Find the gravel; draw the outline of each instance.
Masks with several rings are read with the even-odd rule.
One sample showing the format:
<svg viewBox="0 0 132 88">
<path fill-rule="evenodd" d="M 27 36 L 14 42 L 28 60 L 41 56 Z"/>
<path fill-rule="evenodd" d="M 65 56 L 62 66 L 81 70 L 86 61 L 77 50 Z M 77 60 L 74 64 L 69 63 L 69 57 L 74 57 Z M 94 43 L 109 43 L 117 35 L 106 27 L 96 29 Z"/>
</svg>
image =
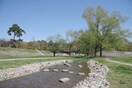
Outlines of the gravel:
<svg viewBox="0 0 132 88">
<path fill-rule="evenodd" d="M 75 84 L 77 85 L 72 88 L 109 88 L 109 84 L 107 80 L 106 81 L 106 76 L 108 72 L 108 67 L 101 64 L 96 61 L 92 60 L 90 60 L 89 62 L 88 60 L 88 64 L 87 62 L 89 69 L 90 67 L 91 72 L 87 75 L 89 76 L 87 77 L 82 81 L 81 81 L 77 84 Z"/>
</svg>

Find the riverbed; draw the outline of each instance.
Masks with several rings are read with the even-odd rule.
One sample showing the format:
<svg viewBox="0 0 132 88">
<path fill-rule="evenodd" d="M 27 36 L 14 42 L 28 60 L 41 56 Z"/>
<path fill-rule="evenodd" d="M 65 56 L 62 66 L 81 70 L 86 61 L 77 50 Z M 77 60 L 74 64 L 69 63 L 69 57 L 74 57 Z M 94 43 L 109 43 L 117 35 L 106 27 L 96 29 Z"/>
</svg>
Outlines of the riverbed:
<svg viewBox="0 0 132 88">
<path fill-rule="evenodd" d="M 46 68 L 50 70 L 48 72 L 44 72 L 42 68 L 40 71 L 41 72 L 38 72 L 28 75 L 16 78 L 3 81 L 0 82 L 0 88 L 71 88 L 86 77 L 89 72 L 89 68 L 88 68 L 86 63 L 82 63 L 75 62 L 71 63 L 68 63 L 72 66 L 65 66 L 64 64 L 52 66 L 50 67 L 48 67 Z M 64 77 L 71 79 L 68 82 L 64 83 L 59 82 L 58 80 L 61 78 L 66 78 Z M 64 72 L 61 71 L 65 69 L 68 69 L 70 71 L 74 71 L 72 72 L 74 73 Z M 60 71 L 55 72 L 51 71 L 54 69 L 58 69 Z M 84 75 L 78 75 L 79 72 L 82 72 L 86 74 Z M 82 67 L 79 67 L 79 65 L 82 65 Z"/>
</svg>

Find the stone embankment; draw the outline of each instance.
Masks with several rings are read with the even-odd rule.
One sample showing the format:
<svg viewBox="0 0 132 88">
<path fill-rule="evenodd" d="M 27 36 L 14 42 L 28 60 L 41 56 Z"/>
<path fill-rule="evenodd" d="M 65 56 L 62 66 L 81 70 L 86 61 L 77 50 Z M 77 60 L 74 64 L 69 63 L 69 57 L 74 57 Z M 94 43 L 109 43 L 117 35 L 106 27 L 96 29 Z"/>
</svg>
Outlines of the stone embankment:
<svg viewBox="0 0 132 88">
<path fill-rule="evenodd" d="M 106 81 L 106 76 L 108 72 L 108 67 L 101 64 L 96 61 L 92 60 L 91 60 L 87 62 L 88 66 L 89 67 L 91 71 L 88 75 L 88 77 L 87 77 L 82 81 L 81 81 L 75 86 L 72 88 L 109 88 L 109 84 L 107 80 Z"/>
<path fill-rule="evenodd" d="M 46 67 L 52 66 L 55 65 L 64 64 L 66 62 L 73 62 L 70 60 L 66 61 L 68 60 L 60 60 L 58 61 L 53 61 L 45 62 L 35 63 L 27 65 L 21 66 L 23 67 L 12 68 L 1 70 L 0 71 L 0 81 L 2 81 L 14 78 L 26 75 L 32 74 L 36 72 L 38 72 L 42 69 Z"/>
</svg>

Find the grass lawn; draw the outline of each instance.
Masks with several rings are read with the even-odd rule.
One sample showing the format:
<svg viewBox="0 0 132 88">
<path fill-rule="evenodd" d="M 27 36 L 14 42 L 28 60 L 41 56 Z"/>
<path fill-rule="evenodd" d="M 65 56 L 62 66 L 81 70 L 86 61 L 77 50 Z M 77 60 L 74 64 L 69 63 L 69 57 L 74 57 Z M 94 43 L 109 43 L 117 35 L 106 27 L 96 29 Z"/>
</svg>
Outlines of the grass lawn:
<svg viewBox="0 0 132 88">
<path fill-rule="evenodd" d="M 0 69 L 13 68 L 28 64 L 40 62 L 42 62 L 54 60 L 73 60 L 79 62 L 87 62 L 85 61 L 89 60 L 84 57 L 46 57 L 38 56 L 34 56 L 29 58 L 38 58 L 36 59 L 31 59 L 27 60 L 29 59 L 25 60 L 27 59 L 23 60 L 19 60 L 7 61 L 0 61 Z M 44 59 L 38 59 L 40 58 L 46 58 Z"/>
<path fill-rule="evenodd" d="M 59 60 L 57 59 L 36 59 L 38 60 L 34 59 L 36 60 L 32 59 L 34 60 L 21 60 L 7 61 L 0 61 L 0 69 L 13 68 L 18 67 L 24 65 L 33 63 L 42 62 L 54 60 Z"/>
<path fill-rule="evenodd" d="M 132 88 L 132 67 L 130 66 L 122 65 L 109 62 L 106 61 L 102 58 L 96 58 L 95 60 L 99 62 L 108 66 L 109 68 L 109 72 L 107 76 L 107 78 L 110 83 L 110 88 Z"/>
<path fill-rule="evenodd" d="M 132 57 L 117 57 L 113 58 L 110 59 L 114 60 L 119 61 L 121 62 L 124 62 L 132 64 Z"/>
</svg>

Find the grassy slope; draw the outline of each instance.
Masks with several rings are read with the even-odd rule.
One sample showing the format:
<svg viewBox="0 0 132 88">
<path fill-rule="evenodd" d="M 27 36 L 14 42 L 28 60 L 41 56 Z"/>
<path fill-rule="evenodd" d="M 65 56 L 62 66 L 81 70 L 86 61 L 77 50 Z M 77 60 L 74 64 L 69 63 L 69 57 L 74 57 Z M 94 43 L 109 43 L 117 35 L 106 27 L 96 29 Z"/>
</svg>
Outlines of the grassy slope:
<svg viewBox="0 0 132 88">
<path fill-rule="evenodd" d="M 47 58 L 52 56 L 0 56 L 0 59 L 13 59 L 24 58 L 22 59 L 27 58 Z"/>
<path fill-rule="evenodd" d="M 56 59 L 47 59 L 41 60 L 43 59 L 38 59 L 36 60 L 20 60 L 8 61 L 4 61 L 6 62 L 2 61 L 0 63 L 0 69 L 13 68 L 18 67 L 24 65 L 38 62 L 42 62 L 54 60 L 58 60 Z"/>
<path fill-rule="evenodd" d="M 132 57 L 117 57 L 115 58 L 111 58 L 114 60 L 122 62 L 131 63 L 132 65 Z"/>
<path fill-rule="evenodd" d="M 29 49 L 22 49 L 16 48 L 4 47 L 0 47 L 0 51 L 5 51 L 12 50 L 22 52 L 29 52 L 33 53 L 37 51 Z"/>
<path fill-rule="evenodd" d="M 98 58 L 94 60 L 98 60 L 97 61 L 104 64 L 108 66 L 109 68 L 109 72 L 107 78 L 111 85 L 111 87 L 109 88 L 132 88 L 132 67 L 118 64 L 113 63 L 105 61 L 103 58 Z"/>
</svg>

